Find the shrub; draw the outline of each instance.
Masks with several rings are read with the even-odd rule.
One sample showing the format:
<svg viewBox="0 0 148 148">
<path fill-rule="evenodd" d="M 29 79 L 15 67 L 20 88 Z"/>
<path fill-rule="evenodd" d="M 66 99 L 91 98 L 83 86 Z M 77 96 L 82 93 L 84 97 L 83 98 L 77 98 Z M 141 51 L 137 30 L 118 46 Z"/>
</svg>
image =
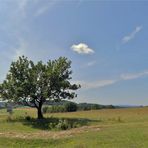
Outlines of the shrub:
<svg viewBox="0 0 148 148">
<path fill-rule="evenodd" d="M 31 119 L 31 117 L 30 116 L 26 116 L 25 119 L 25 120 L 30 121 Z"/>
<path fill-rule="evenodd" d="M 59 120 L 59 122 L 56 127 L 58 127 L 56 128 L 60 130 L 64 130 L 68 129 L 69 125 L 68 121 L 66 120 L 61 120 L 63 119 Z"/>
<path fill-rule="evenodd" d="M 48 106 L 44 106 L 43 109 L 43 113 L 48 113 L 49 106 L 48 108 Z"/>
<path fill-rule="evenodd" d="M 56 106 L 53 106 L 49 108 L 48 107 L 48 112 L 52 113 L 61 112 L 65 112 L 66 111 L 64 107 L 65 106 L 61 106 L 60 105 Z"/>
<path fill-rule="evenodd" d="M 66 112 L 72 112 L 77 111 L 77 104 L 72 102 L 69 102 L 64 105 L 60 105 L 46 106 L 43 107 L 43 113 L 51 113 Z"/>
<path fill-rule="evenodd" d="M 68 112 L 72 112 L 77 111 L 77 104 L 72 102 L 69 102 L 64 105 L 66 111 Z"/>
</svg>

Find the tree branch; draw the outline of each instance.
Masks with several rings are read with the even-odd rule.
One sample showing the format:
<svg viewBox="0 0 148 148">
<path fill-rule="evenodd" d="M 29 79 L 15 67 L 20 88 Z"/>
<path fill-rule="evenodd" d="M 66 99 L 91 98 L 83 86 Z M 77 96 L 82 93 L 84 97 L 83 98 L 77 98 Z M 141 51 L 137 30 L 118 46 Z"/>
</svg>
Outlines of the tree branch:
<svg viewBox="0 0 148 148">
<path fill-rule="evenodd" d="M 27 106 L 32 107 L 36 107 L 35 103 L 34 106 L 30 104 L 26 101 L 24 100 L 27 105 Z"/>
</svg>

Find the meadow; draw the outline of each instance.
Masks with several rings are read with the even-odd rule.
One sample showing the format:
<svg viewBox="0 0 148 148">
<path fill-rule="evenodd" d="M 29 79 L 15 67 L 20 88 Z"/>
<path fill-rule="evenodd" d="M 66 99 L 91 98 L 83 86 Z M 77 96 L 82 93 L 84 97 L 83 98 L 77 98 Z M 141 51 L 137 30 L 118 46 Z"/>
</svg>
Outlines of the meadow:
<svg viewBox="0 0 148 148">
<path fill-rule="evenodd" d="M 0 147 L 4 148 L 5 147 L 10 148 L 8 147 L 23 148 L 30 147 L 59 148 L 148 148 L 148 107 L 144 107 L 142 108 L 138 108 L 116 109 L 107 109 L 86 111 L 82 111 L 67 113 L 50 113 L 43 115 L 48 119 L 58 119 L 60 118 L 70 120 L 77 122 L 80 126 L 79 127 L 66 130 L 53 130 L 47 129 L 43 126 L 36 126 L 30 121 L 24 121 L 22 117 L 28 116 L 28 115 L 35 119 L 36 117 L 36 109 L 24 108 L 15 109 L 11 116 L 7 113 L 5 109 L 0 110 Z"/>
</svg>

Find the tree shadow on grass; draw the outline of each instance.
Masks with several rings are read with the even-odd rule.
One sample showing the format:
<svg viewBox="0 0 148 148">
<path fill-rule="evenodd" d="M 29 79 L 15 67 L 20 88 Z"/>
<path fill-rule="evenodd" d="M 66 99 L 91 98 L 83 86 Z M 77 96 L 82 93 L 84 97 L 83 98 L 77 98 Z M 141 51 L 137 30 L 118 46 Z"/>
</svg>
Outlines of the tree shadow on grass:
<svg viewBox="0 0 148 148">
<path fill-rule="evenodd" d="M 33 128 L 44 130 L 64 130 L 74 128 L 90 125 L 93 122 L 101 122 L 98 120 L 92 120 L 84 118 L 57 118 L 53 117 L 41 119 L 29 118 L 31 117 L 25 118 L 20 118 L 22 117 L 15 119 L 10 122 L 21 122 L 23 125 L 30 126 Z"/>
<path fill-rule="evenodd" d="M 92 122 L 100 122 L 97 120 L 92 120 L 81 118 L 56 118 L 51 117 L 51 118 L 38 119 L 33 119 L 35 118 L 30 119 L 30 121 L 24 121 L 23 124 L 28 126 L 32 126 L 30 127 L 43 130 L 51 130 L 53 129 L 58 130 L 56 129 L 60 130 L 64 130 L 78 127 L 89 125 Z"/>
</svg>

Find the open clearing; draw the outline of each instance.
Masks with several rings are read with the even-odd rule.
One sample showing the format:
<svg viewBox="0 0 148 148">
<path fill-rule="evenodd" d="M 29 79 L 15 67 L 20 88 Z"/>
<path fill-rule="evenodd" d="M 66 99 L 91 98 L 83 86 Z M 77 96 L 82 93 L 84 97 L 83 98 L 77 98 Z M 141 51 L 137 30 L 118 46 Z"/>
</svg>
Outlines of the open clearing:
<svg viewBox="0 0 148 148">
<path fill-rule="evenodd" d="M 148 107 L 142 108 L 118 109 L 95 110 L 91 111 L 87 111 L 68 113 L 58 113 L 46 114 L 45 117 L 52 118 L 64 118 L 68 119 L 71 118 L 76 120 L 79 119 L 83 119 L 88 120 L 88 124 L 78 128 L 74 128 L 69 130 L 63 131 L 44 130 L 33 126 L 30 124 L 25 124 L 17 119 L 15 122 L 8 122 L 9 116 L 5 109 L 0 111 L 0 147 L 25 147 L 23 148 L 30 147 L 38 147 L 75 148 L 134 148 L 148 148 Z M 36 110 L 32 109 L 16 109 L 13 114 L 13 118 L 19 118 L 24 116 L 29 115 L 36 118 Z"/>
</svg>

